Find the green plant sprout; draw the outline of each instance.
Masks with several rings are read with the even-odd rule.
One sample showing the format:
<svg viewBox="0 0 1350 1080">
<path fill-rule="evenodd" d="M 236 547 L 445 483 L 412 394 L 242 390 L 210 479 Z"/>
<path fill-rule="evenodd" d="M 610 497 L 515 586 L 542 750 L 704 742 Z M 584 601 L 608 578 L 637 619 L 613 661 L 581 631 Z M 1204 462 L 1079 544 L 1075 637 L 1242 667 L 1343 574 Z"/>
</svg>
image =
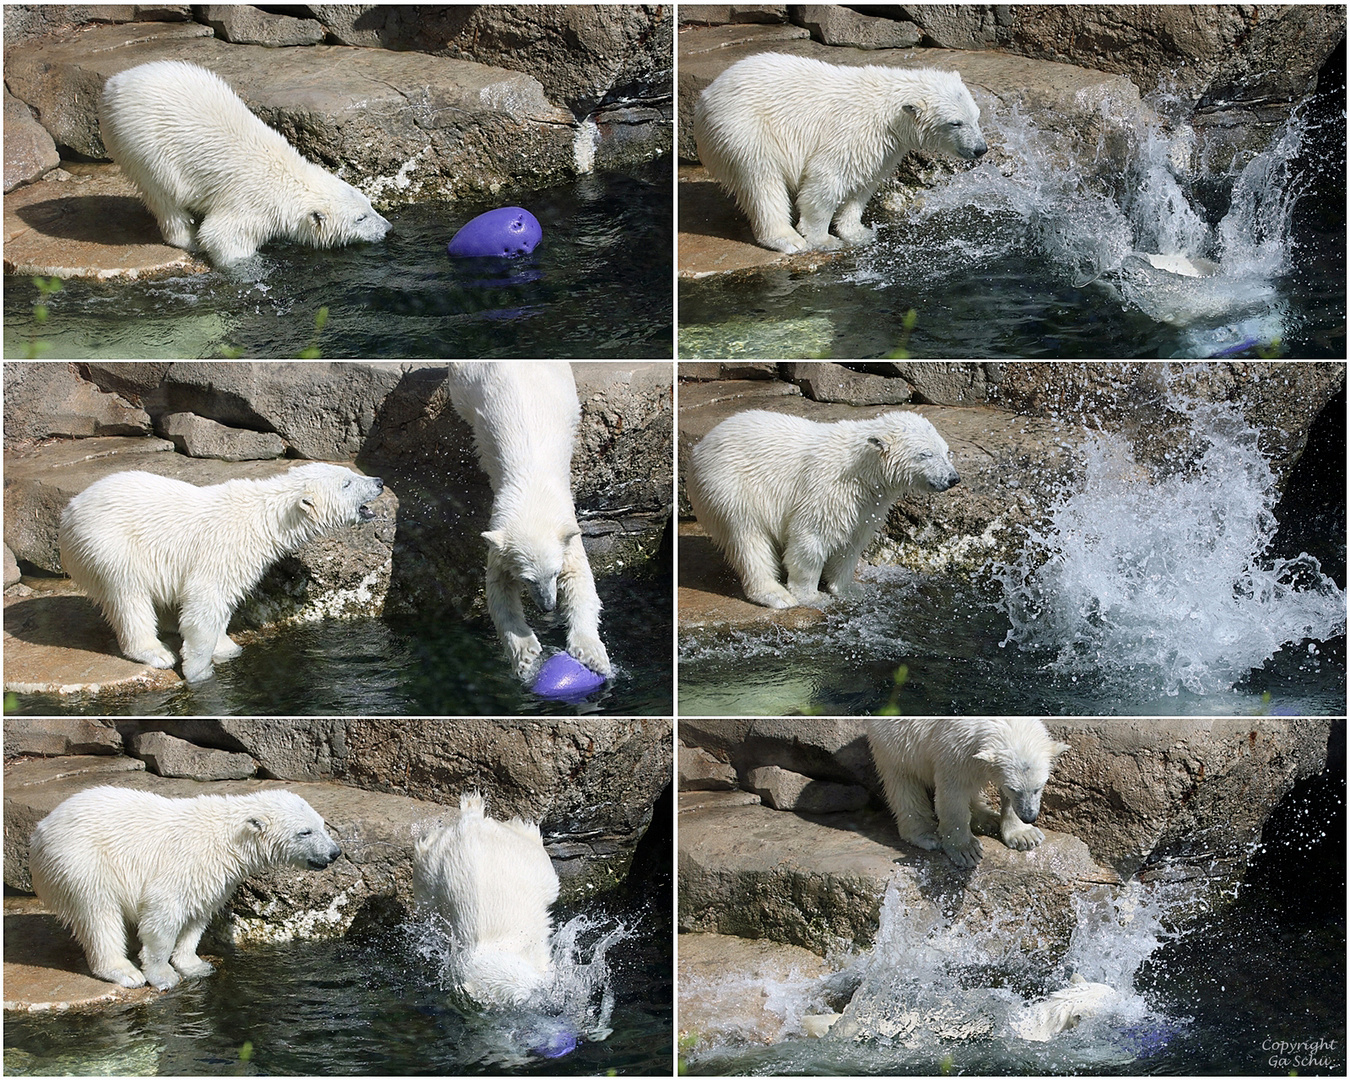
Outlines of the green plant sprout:
<svg viewBox="0 0 1350 1080">
<path fill-rule="evenodd" d="M 51 351 L 51 343 L 38 339 L 37 332 L 46 325 L 50 312 L 47 302 L 47 298 L 62 290 L 63 284 L 59 277 L 44 278 L 39 276 L 31 279 L 39 294 L 33 309 L 35 328 L 25 350 L 25 359 L 36 359 L 46 352 Z"/>
</svg>

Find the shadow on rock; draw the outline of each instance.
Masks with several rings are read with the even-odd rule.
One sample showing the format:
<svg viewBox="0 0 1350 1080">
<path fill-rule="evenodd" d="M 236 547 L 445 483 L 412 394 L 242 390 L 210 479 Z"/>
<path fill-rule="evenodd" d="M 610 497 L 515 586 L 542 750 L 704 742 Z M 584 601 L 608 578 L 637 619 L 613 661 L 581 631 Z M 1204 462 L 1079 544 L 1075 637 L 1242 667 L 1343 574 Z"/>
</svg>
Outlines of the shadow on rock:
<svg viewBox="0 0 1350 1080">
<path fill-rule="evenodd" d="M 34 597 L 6 606 L 4 613 L 4 630 L 14 638 L 31 644 L 56 647 L 122 657 L 114 632 L 104 620 L 97 606 L 85 597 L 64 595 Z"/>
<path fill-rule="evenodd" d="M 155 219 L 136 197 L 111 195 L 69 196 L 66 185 L 52 185 L 57 189 L 52 199 L 20 207 L 16 212 L 18 217 L 37 232 L 50 237 L 111 247 L 164 243 Z"/>
</svg>

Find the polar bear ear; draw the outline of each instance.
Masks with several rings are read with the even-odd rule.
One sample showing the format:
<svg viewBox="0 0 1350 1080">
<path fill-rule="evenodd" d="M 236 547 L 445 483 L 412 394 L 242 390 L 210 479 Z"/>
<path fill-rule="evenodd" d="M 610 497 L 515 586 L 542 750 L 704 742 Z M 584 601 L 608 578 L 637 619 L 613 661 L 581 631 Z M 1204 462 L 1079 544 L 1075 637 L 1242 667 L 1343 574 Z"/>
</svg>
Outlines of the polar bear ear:
<svg viewBox="0 0 1350 1080">
<path fill-rule="evenodd" d="M 316 514 L 317 510 L 317 505 L 315 497 L 310 489 L 306 489 L 301 495 L 297 505 L 305 513 L 312 516 Z"/>
<path fill-rule="evenodd" d="M 310 213 L 311 222 L 316 229 L 321 229 L 328 216 L 322 210 L 315 210 Z"/>
<path fill-rule="evenodd" d="M 508 542 L 506 533 L 501 530 L 495 530 L 493 531 L 486 531 L 481 534 L 491 548 L 500 551 L 505 549 Z"/>
<path fill-rule="evenodd" d="M 874 447 L 880 452 L 884 454 L 887 449 L 887 443 L 881 436 L 873 435 L 868 437 L 868 443 Z"/>
<path fill-rule="evenodd" d="M 917 106 L 912 103 L 905 103 L 902 107 L 902 111 L 912 118 L 917 118 L 919 111 Z"/>
<path fill-rule="evenodd" d="M 266 832 L 266 824 L 263 819 L 255 816 L 248 818 L 246 824 L 250 831 L 259 834 Z"/>
<path fill-rule="evenodd" d="M 560 530 L 559 539 L 563 546 L 567 546 L 574 539 L 581 535 L 579 528 L 568 526 Z"/>
</svg>

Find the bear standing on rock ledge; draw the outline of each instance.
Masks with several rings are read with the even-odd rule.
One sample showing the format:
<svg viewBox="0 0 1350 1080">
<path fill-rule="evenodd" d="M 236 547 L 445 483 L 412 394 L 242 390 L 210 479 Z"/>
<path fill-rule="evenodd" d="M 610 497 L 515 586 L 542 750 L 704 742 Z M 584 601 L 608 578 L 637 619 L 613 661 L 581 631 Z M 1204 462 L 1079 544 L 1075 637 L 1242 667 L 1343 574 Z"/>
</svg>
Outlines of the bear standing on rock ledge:
<svg viewBox="0 0 1350 1080">
<path fill-rule="evenodd" d="M 988 149 L 980 129 L 978 109 L 958 73 L 924 68 L 838 66 L 805 57 L 770 53 L 747 57 L 728 68 L 703 91 L 694 111 L 694 130 L 700 162 L 732 194 L 750 221 L 758 244 L 787 254 L 872 241 L 876 231 L 862 225 L 861 214 L 876 189 L 911 150 L 948 153 L 967 160 L 983 156 Z M 798 218 L 794 229 L 793 200 Z"/>
<path fill-rule="evenodd" d="M 271 239 L 287 239 L 319 248 L 383 239 L 391 227 L 360 191 L 302 157 L 282 136 L 253 115 L 225 81 L 211 71 L 182 61 L 157 61 L 131 68 L 107 79 L 100 103 L 100 134 L 112 159 L 138 188 L 168 244 L 188 250 L 204 250 L 216 266 L 234 263 L 249 257 Z"/>
</svg>

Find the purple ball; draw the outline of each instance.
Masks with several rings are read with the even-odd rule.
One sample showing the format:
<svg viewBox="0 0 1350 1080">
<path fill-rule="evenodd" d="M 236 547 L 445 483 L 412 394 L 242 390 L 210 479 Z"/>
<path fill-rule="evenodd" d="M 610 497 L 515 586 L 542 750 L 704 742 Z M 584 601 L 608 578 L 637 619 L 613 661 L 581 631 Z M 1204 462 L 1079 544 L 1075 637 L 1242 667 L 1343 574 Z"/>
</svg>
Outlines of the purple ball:
<svg viewBox="0 0 1350 1080">
<path fill-rule="evenodd" d="M 518 207 L 504 207 L 477 215 L 459 229 L 447 246 L 448 253 L 455 257 L 512 256 L 531 252 L 542 239 L 542 229 L 538 220 L 528 211 Z"/>
<path fill-rule="evenodd" d="M 550 657 L 542 666 L 533 685 L 533 692 L 542 697 L 565 701 L 578 701 L 604 684 L 605 677 L 594 672 L 578 660 L 565 652 L 559 652 Z"/>
</svg>

